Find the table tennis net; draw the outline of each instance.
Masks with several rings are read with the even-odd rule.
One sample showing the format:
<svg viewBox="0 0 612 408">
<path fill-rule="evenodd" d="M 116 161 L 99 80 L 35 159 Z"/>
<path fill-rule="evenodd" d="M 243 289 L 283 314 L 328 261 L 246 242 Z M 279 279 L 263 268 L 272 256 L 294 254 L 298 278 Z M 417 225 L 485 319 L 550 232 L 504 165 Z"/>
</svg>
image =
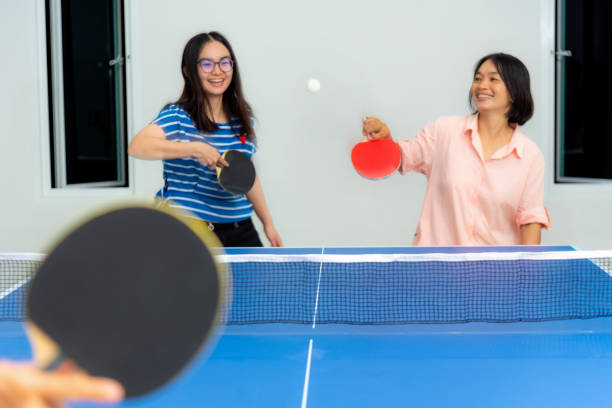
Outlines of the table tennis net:
<svg viewBox="0 0 612 408">
<path fill-rule="evenodd" d="M 20 320 L 25 317 L 24 308 L 24 304 L 29 281 L 36 271 L 44 259 L 44 255 L 40 254 L 18 253 L 14 254 L 0 254 L 0 320 Z"/>
<path fill-rule="evenodd" d="M 221 318 L 228 324 L 283 323 L 323 324 L 328 323 L 359 324 L 379 324 L 537 321 L 612 316 L 612 251 L 577 251 L 572 252 L 508 253 L 436 254 L 304 255 L 222 255 L 218 257 L 226 272 L 231 274 L 231 301 L 221 312 Z M 17 254 L 0 256 L 0 320 L 21 320 L 25 315 L 23 307 L 28 283 L 42 260 L 42 255 Z"/>
</svg>

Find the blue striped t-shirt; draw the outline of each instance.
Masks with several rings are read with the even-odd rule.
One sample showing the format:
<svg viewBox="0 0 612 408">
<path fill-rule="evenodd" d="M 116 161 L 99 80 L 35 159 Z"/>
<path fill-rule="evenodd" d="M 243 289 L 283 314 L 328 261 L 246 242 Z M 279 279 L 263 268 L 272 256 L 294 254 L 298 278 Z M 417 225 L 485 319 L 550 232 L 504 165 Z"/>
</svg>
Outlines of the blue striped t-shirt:
<svg viewBox="0 0 612 408">
<path fill-rule="evenodd" d="M 247 200 L 245 195 L 236 195 L 223 190 L 218 182 L 215 170 L 211 170 L 198 162 L 194 157 L 163 160 L 163 174 L 165 185 L 155 195 L 169 201 L 169 205 L 189 212 L 203 220 L 212 222 L 227 223 L 243 220 L 250 217 L 253 209 L 252 204 Z M 247 140 L 243 144 L 239 137 L 242 128 L 239 121 L 232 119 L 233 130 L 229 123 L 216 124 L 220 128 L 212 133 L 204 133 L 199 131 L 188 113 L 177 105 L 170 105 L 161 111 L 152 123 L 159 125 L 163 129 L 167 140 L 179 142 L 190 142 L 197 141 L 204 142 L 212 146 L 221 154 L 230 149 L 239 150 L 251 158 L 257 149 L 255 142 Z"/>
</svg>

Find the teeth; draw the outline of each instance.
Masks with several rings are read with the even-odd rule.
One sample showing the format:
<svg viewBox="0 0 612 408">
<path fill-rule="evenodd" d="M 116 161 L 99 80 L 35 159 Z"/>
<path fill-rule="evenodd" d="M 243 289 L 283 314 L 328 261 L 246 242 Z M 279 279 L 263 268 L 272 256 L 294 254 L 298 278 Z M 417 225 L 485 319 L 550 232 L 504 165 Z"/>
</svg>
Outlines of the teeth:
<svg viewBox="0 0 612 408">
<path fill-rule="evenodd" d="M 493 96 L 489 95 L 479 94 L 476 96 L 479 98 L 490 98 Z"/>
<path fill-rule="evenodd" d="M 221 79 L 217 79 L 219 80 L 209 80 L 209 82 L 220 83 L 224 81 Z"/>
</svg>

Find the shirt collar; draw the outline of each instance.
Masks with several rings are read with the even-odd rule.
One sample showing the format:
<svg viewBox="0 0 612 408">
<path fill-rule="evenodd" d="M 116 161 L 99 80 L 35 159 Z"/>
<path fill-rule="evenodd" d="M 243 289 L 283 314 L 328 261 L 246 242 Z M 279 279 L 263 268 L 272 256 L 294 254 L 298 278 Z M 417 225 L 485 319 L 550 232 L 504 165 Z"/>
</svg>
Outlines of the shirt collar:
<svg viewBox="0 0 612 408">
<path fill-rule="evenodd" d="M 518 124 L 513 124 L 515 129 L 510 141 L 503 155 L 506 156 L 514 151 L 519 158 L 523 158 L 524 155 L 525 137 L 522 133 Z M 478 113 L 467 116 L 466 123 L 464 129 L 464 135 L 471 137 L 474 131 L 478 131 Z"/>
</svg>

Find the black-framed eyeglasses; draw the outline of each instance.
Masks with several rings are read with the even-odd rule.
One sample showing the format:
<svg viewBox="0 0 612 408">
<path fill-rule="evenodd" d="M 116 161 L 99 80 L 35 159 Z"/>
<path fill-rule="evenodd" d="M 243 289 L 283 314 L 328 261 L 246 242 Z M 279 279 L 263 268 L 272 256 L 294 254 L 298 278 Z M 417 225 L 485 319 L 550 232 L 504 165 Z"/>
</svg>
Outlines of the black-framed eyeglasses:
<svg viewBox="0 0 612 408">
<path fill-rule="evenodd" d="M 233 68 L 234 63 L 232 59 L 228 57 L 225 57 L 216 62 L 210 59 L 205 58 L 198 60 L 198 64 L 202 70 L 202 71 L 206 73 L 210 73 L 214 71 L 216 65 L 219 65 L 220 70 L 224 72 L 230 72 Z"/>
</svg>

